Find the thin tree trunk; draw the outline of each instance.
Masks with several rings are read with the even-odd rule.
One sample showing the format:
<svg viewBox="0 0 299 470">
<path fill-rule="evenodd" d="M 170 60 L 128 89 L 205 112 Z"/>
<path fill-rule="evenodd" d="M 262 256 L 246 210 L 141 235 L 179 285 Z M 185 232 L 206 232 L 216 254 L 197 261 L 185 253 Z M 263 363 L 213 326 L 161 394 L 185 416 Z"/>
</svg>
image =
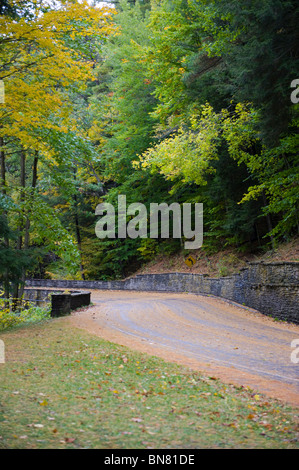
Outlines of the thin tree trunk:
<svg viewBox="0 0 299 470">
<path fill-rule="evenodd" d="M 77 243 L 80 254 L 80 269 L 82 280 L 85 280 L 84 270 L 82 260 L 82 251 L 81 236 L 79 222 L 77 207 L 77 198 L 75 194 L 74 198 L 75 202 L 75 215 L 74 213 L 75 221 L 76 233 Z"/>
<path fill-rule="evenodd" d="M 6 196 L 6 176 L 5 159 L 4 144 L 4 140 L 1 136 L 0 139 L 0 183 L 1 193 Z M 7 268 L 4 274 L 4 295 L 6 299 L 9 299 L 10 292 L 9 279 L 9 272 Z M 9 239 L 8 235 L 4 235 L 4 243 L 7 249 L 9 249 Z M 7 211 L 3 209 L 3 215 L 7 220 Z M 7 227 L 8 225 L 8 219 L 7 221 Z"/>
<path fill-rule="evenodd" d="M 266 214 L 266 217 L 267 225 L 269 233 L 272 232 L 273 229 L 272 222 L 270 214 Z M 272 249 L 273 251 L 275 248 L 274 238 L 272 234 L 268 236 L 270 236 Z M 265 194 L 263 190 L 262 197 L 263 195 L 263 201 L 265 208 L 267 205 L 267 199 Z"/>
<path fill-rule="evenodd" d="M 256 221 L 255 224 L 254 223 L 256 233 L 259 246 L 261 247 L 260 235 L 259 234 L 258 225 Z"/>
<path fill-rule="evenodd" d="M 37 179 L 37 175 L 38 155 L 38 151 L 36 151 L 34 157 L 32 173 L 31 195 L 32 199 L 34 196 L 34 188 L 36 187 Z M 23 250 L 27 250 L 29 248 L 30 232 L 29 234 L 30 227 L 30 223 L 29 214 L 27 214 L 25 225 Z M 19 297 L 22 297 L 24 293 L 25 282 L 26 274 L 25 270 L 23 267 L 20 286 L 19 291 Z"/>
<path fill-rule="evenodd" d="M 20 200 L 21 204 L 24 202 L 25 198 L 25 194 L 24 190 L 26 185 L 26 178 L 25 169 L 26 159 L 26 155 L 23 149 L 22 150 L 20 154 L 21 155 L 20 160 L 20 188 L 21 186 L 20 193 Z M 23 241 L 22 236 L 22 232 L 24 228 L 23 214 L 23 210 L 22 208 L 19 227 L 19 231 L 20 233 L 18 238 L 17 249 L 20 250 L 22 249 L 22 245 Z"/>
<path fill-rule="evenodd" d="M 1 136 L 0 138 L 0 178 L 1 190 L 2 194 L 6 194 L 6 180 L 5 161 L 4 142 L 3 138 Z"/>
<path fill-rule="evenodd" d="M 38 157 L 38 153 L 36 150 L 33 163 L 32 176 L 31 193 L 31 197 L 35 196 L 34 195 L 34 188 L 36 187 L 37 179 L 37 171 Z M 30 214 L 27 214 L 26 222 L 25 224 L 24 243 L 24 249 L 28 249 L 29 245 L 29 238 L 30 220 L 28 216 Z"/>
<path fill-rule="evenodd" d="M 84 269 L 82 259 L 82 248 L 81 237 L 79 221 L 78 210 L 78 202 L 76 192 L 73 196 L 74 204 L 74 214 L 75 228 L 76 234 L 77 244 L 80 254 L 80 269 L 82 280 L 85 280 Z M 74 167 L 73 171 L 74 175 L 74 179 L 76 182 L 76 170 Z"/>
<path fill-rule="evenodd" d="M 35 153 L 33 165 L 32 183 L 32 188 L 35 188 L 37 183 L 37 174 L 38 156 L 38 151 L 35 151 Z"/>
<path fill-rule="evenodd" d="M 21 206 L 25 200 L 25 196 L 26 176 L 25 170 L 26 164 L 26 154 L 23 148 L 20 153 L 20 200 Z M 21 288 L 22 284 L 22 274 L 20 281 L 15 283 L 13 294 L 13 310 L 16 310 L 17 306 L 20 304 L 20 300 L 23 294 L 23 289 Z M 23 242 L 23 237 L 22 233 L 24 229 L 23 209 L 22 207 L 20 215 L 20 221 L 18 229 L 19 231 L 19 235 L 17 241 L 17 250 L 20 251 L 22 250 Z"/>
</svg>

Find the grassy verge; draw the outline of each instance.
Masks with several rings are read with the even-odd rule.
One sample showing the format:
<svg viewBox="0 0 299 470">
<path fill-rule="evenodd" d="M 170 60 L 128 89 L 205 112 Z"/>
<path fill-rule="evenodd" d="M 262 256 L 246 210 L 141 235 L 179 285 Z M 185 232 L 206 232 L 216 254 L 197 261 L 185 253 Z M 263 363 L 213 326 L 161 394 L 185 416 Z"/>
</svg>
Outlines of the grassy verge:
<svg viewBox="0 0 299 470">
<path fill-rule="evenodd" d="M 157 358 L 134 352 L 124 347 L 102 340 L 83 331 L 68 327 L 64 318 L 47 320 L 40 324 L 23 327 L 2 333 L 0 337 L 5 343 L 6 363 L 0 365 L 0 448 L 69 448 L 130 449 L 152 448 L 156 449 L 235 448 L 298 448 L 296 437 L 296 410 L 275 400 L 271 400 L 261 395 L 255 395 L 251 390 L 223 384 L 219 381 Z"/>
<path fill-rule="evenodd" d="M 35 306 L 33 302 L 22 301 L 20 307 L 18 311 L 14 311 L 10 308 L 6 306 L 5 301 L 0 297 L 0 332 L 12 328 L 16 326 L 39 322 L 47 318 L 50 318 L 51 304 L 50 302 L 42 307 Z M 2 293 L 0 289 L 0 295 Z"/>
</svg>

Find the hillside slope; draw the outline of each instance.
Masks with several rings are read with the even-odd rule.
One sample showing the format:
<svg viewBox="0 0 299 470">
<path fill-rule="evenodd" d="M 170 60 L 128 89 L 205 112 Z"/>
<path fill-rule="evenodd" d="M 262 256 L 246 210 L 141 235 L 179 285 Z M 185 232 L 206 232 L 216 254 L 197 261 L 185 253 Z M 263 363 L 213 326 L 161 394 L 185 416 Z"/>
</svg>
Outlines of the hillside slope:
<svg viewBox="0 0 299 470">
<path fill-rule="evenodd" d="M 188 255 L 178 254 L 167 256 L 160 255 L 142 266 L 134 275 L 139 274 L 178 272 L 206 274 L 213 277 L 217 277 L 229 275 L 246 266 L 248 262 L 261 261 L 269 262 L 282 261 L 299 261 L 299 238 L 297 237 L 290 242 L 279 245 L 277 249 L 258 254 L 248 253 L 241 253 L 237 249 L 229 248 L 223 250 L 216 253 L 209 254 L 202 249 L 190 251 Z M 196 260 L 195 264 L 190 268 L 185 261 L 190 255 Z"/>
</svg>

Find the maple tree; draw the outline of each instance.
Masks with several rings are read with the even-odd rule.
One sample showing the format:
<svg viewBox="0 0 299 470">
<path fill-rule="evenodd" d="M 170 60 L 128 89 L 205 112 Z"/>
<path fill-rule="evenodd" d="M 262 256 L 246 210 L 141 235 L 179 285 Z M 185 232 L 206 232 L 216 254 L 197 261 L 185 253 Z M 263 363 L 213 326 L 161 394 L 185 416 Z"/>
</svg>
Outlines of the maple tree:
<svg viewBox="0 0 299 470">
<path fill-rule="evenodd" d="M 59 9 L 53 9 L 45 2 L 35 1 L 30 3 L 30 13 L 17 19 L 2 15 L 0 19 L 1 48 L 0 57 L 0 79 L 4 80 L 6 93 L 5 105 L 0 109 L 1 136 L 16 137 L 24 148 L 40 149 L 50 154 L 50 150 L 35 133 L 36 128 L 44 128 L 67 132 L 70 127 L 76 124 L 70 120 L 70 102 L 64 89 L 75 86 L 78 90 L 86 88 L 86 81 L 92 78 L 93 61 L 86 55 L 85 44 L 95 34 L 104 37 L 111 33 L 113 28 L 111 24 L 111 10 L 106 8 L 100 9 L 90 7 L 87 2 L 81 2 L 64 0 L 59 3 Z M 23 2 L 12 1 L 12 6 L 23 7 Z"/>
<path fill-rule="evenodd" d="M 54 4 L 44 1 L 32 1 L 26 2 L 12 0 L 8 2 L 9 10 L 0 16 L 0 77 L 5 83 L 5 102 L 0 108 L 1 168 L 0 183 L 2 212 L 8 226 L 10 225 L 17 233 L 15 242 L 7 236 L 4 243 L 7 250 L 13 245 L 15 250 L 25 252 L 29 250 L 30 232 L 33 233 L 35 243 L 42 243 L 50 249 L 57 251 L 74 270 L 78 263 L 78 250 L 70 235 L 52 209 L 43 199 L 42 195 L 48 188 L 37 188 L 38 173 L 49 169 L 65 167 L 67 161 L 70 172 L 78 163 L 78 149 L 85 150 L 88 159 L 89 150 L 87 137 L 75 118 L 71 92 L 85 90 L 88 80 L 93 80 L 94 53 L 92 49 L 96 41 L 103 41 L 113 30 L 112 15 L 114 10 L 106 7 L 100 8 L 92 7 L 86 2 L 62 0 Z M 16 281 L 14 297 L 21 296 L 25 278 L 25 263 L 21 277 L 21 289 Z M 11 164 L 16 169 L 7 176 L 7 169 Z M 8 265 L 3 276 L 7 279 L 10 278 Z"/>
</svg>

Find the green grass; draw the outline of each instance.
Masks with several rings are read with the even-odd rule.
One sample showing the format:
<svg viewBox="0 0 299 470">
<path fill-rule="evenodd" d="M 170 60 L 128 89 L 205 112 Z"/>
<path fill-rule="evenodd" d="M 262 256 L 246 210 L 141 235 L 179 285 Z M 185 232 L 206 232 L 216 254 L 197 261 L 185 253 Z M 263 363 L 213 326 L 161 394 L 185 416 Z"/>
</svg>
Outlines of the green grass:
<svg viewBox="0 0 299 470">
<path fill-rule="evenodd" d="M 18 311 L 13 311 L 12 309 L 5 306 L 5 301 L 0 298 L 0 332 L 21 325 L 26 325 L 30 323 L 34 323 L 44 320 L 42 319 L 50 318 L 51 304 L 49 301 L 44 307 L 35 306 L 34 302 L 29 302 L 22 300 L 20 308 Z"/>
<path fill-rule="evenodd" d="M 296 437 L 296 410 L 245 388 L 225 385 L 219 381 L 175 364 L 168 363 L 158 358 L 135 352 L 121 346 L 102 340 L 79 329 L 71 328 L 64 318 L 47 320 L 40 324 L 22 327 L 2 333 L 0 337 L 5 342 L 6 364 L 0 364 L 0 448 L 56 448 L 140 449 L 144 448 L 165 449 L 228 448 L 298 448 Z"/>
</svg>

